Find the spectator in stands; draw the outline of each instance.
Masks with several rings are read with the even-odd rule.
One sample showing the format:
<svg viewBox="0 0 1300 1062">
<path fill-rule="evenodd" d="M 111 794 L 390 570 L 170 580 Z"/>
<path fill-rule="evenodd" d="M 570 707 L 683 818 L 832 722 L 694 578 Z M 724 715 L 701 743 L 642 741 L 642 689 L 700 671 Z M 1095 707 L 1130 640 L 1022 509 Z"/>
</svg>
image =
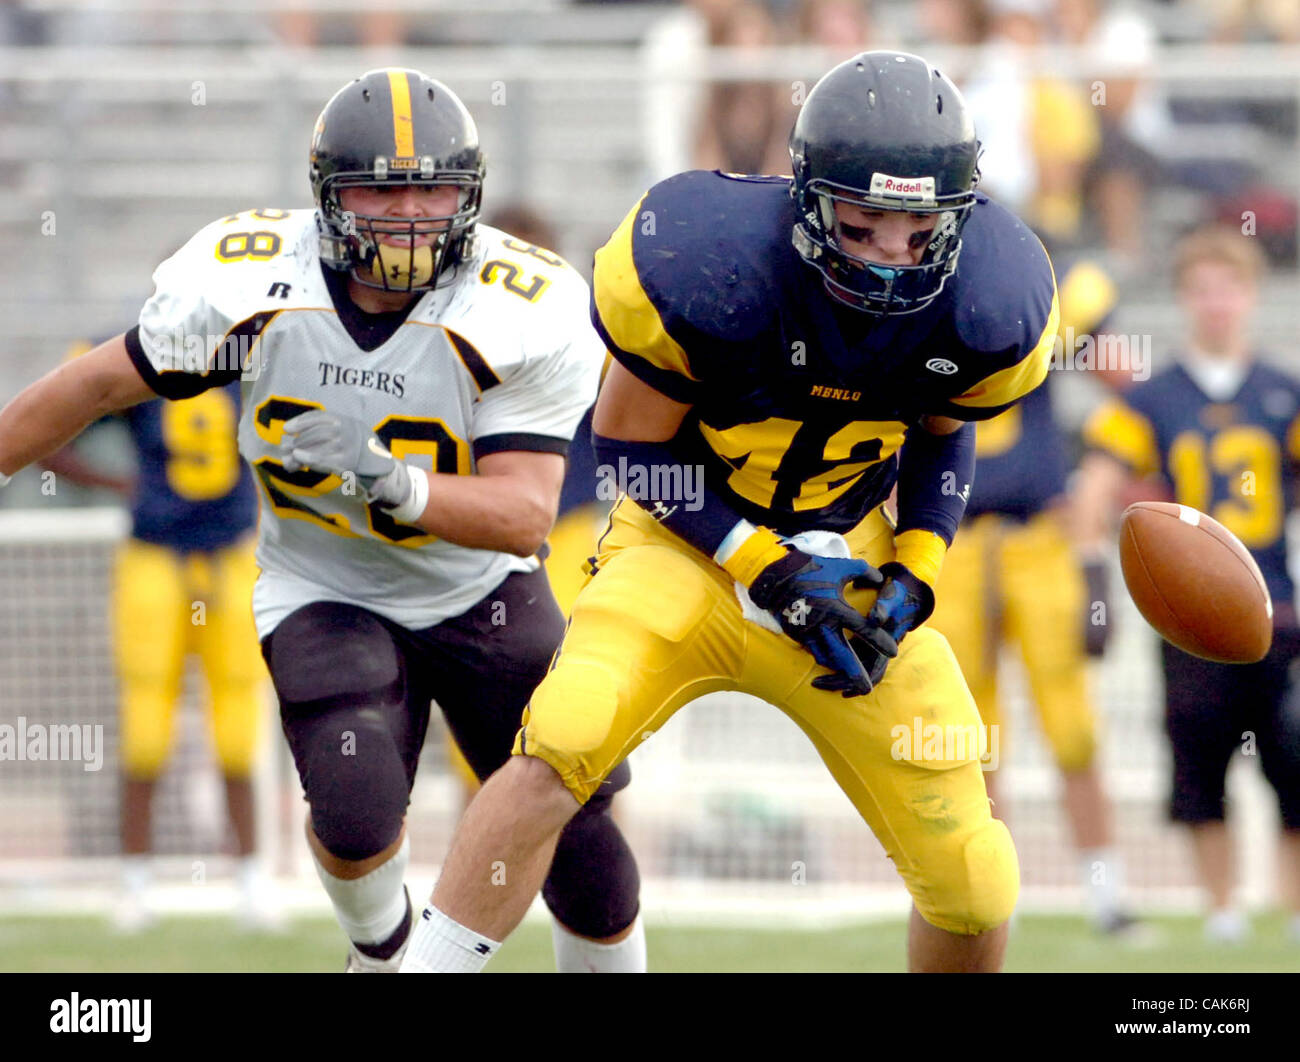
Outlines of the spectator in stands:
<svg viewBox="0 0 1300 1062">
<path fill-rule="evenodd" d="M 820 46 L 828 50 L 832 60 L 838 61 L 868 49 L 873 36 L 870 5 L 869 0 L 801 0 L 796 13 L 796 21 L 800 43 Z"/>
<path fill-rule="evenodd" d="M 1154 32 L 1145 18 L 1129 7 L 1108 7 L 1099 0 L 1055 0 L 1055 29 L 1062 42 L 1092 53 L 1102 74 L 1085 78 L 1101 141 L 1085 175 L 1086 192 L 1098 218 L 1100 230 L 1113 266 L 1119 274 L 1133 273 L 1141 264 L 1146 228 L 1143 223 L 1147 190 L 1161 175 L 1160 163 L 1141 143 L 1155 139 L 1156 128 L 1165 126 L 1163 104 L 1144 80 L 1144 71 L 1154 59 Z"/>
<path fill-rule="evenodd" d="M 797 110 L 788 85 L 768 80 L 716 82 L 710 87 L 697 130 L 694 164 L 699 168 L 742 173 L 785 173 L 789 168 L 787 140 Z M 710 28 L 710 41 L 714 46 L 741 49 L 761 49 L 777 42 L 776 26 L 766 7 L 755 0 L 741 0 L 722 12 L 716 5 L 704 5 Z"/>
<path fill-rule="evenodd" d="M 922 40 L 927 44 L 937 44 L 959 46 L 973 46 L 983 41 L 988 35 L 989 12 L 983 0 L 919 0 L 915 7 L 918 26 Z"/>
<path fill-rule="evenodd" d="M 1211 36 L 1217 42 L 1241 42 L 1260 38 L 1281 43 L 1300 43 L 1300 0 L 1195 0 L 1196 5 L 1205 11 L 1211 22 Z"/>
<path fill-rule="evenodd" d="M 1098 122 L 1082 85 L 1036 74 L 1037 50 L 1047 40 L 1047 0 L 995 0 L 989 7 L 993 18 L 978 67 L 964 89 L 984 151 L 981 161 L 984 188 L 1011 209 L 1023 215 L 1036 229 L 1063 243 L 1076 240 L 1081 226 L 1083 173 L 1099 146 Z"/>
<path fill-rule="evenodd" d="M 407 17 L 396 10 L 385 10 L 381 7 L 359 13 L 334 10 L 313 10 L 279 0 L 274 19 L 277 37 L 283 43 L 302 48 L 313 48 L 323 43 L 381 47 L 396 46 L 406 43 Z"/>
</svg>

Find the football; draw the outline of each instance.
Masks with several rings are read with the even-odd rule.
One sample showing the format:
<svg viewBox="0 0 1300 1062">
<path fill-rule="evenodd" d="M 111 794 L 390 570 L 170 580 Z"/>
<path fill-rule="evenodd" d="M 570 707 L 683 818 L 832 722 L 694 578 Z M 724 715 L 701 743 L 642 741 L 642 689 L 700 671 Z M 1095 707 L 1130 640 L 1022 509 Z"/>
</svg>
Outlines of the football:
<svg viewBox="0 0 1300 1062">
<path fill-rule="evenodd" d="M 1193 508 L 1172 503 L 1146 501 L 1130 505 L 1122 514 L 1120 528 L 1120 556 L 1124 582 L 1141 615 L 1170 643 L 1188 653 L 1212 661 L 1227 663 L 1254 663 L 1266 656 L 1272 641 L 1272 602 L 1261 572 L 1240 540 L 1216 521 Z"/>
</svg>

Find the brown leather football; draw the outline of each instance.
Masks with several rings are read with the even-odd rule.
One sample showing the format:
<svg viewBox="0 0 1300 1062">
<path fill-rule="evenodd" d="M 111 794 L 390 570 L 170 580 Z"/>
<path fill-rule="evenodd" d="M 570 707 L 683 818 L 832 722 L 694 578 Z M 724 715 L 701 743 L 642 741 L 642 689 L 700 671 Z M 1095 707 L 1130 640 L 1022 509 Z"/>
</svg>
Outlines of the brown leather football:
<svg viewBox="0 0 1300 1062">
<path fill-rule="evenodd" d="M 1172 503 L 1147 501 L 1128 506 L 1120 522 L 1120 557 L 1124 581 L 1140 613 L 1166 640 L 1188 653 L 1209 660 L 1227 663 L 1252 663 L 1264 658 L 1272 642 L 1272 603 L 1259 567 L 1239 539 L 1212 518 L 1192 508 Z"/>
</svg>

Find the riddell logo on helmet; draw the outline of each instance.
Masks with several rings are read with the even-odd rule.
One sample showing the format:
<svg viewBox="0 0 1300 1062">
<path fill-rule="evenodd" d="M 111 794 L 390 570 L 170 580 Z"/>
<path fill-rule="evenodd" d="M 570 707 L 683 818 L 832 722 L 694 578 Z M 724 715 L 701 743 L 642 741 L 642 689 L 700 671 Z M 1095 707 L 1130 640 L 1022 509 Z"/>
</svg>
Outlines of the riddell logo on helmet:
<svg viewBox="0 0 1300 1062">
<path fill-rule="evenodd" d="M 871 179 L 870 190 L 871 194 L 917 199 L 921 201 L 931 203 L 935 201 L 935 179 L 931 177 L 908 178 L 893 176 L 878 172 L 874 172 Z"/>
</svg>

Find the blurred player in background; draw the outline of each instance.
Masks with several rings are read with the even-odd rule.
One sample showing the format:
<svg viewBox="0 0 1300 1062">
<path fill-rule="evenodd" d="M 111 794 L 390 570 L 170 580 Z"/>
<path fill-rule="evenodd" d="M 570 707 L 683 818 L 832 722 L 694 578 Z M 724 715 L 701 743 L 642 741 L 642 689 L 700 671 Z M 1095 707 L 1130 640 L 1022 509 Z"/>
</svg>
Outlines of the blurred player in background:
<svg viewBox="0 0 1300 1062">
<path fill-rule="evenodd" d="M 593 427 L 600 465 L 624 489 L 553 666 L 530 702 L 512 760 L 487 783 L 469 808 L 402 964 L 406 971 L 479 969 L 523 915 L 543 878 L 557 834 L 623 760 L 686 703 L 709 692 L 738 689 L 773 703 L 795 719 L 889 854 L 913 897 L 908 963 L 915 970 L 997 970 L 1019 884 L 1011 836 L 991 815 L 977 752 L 896 754 L 896 730 L 922 716 L 940 726 L 979 728 L 979 715 L 943 636 L 925 628 L 942 559 L 964 509 L 974 461 L 973 421 L 996 415 L 1043 381 L 1058 323 L 1055 288 L 1046 253 L 1022 222 L 974 191 L 978 146 L 960 92 L 920 57 L 872 51 L 837 66 L 810 92 L 790 140 L 794 179 L 689 171 L 656 185 L 636 204 L 595 259 L 593 318 L 616 360 L 602 388 Z M 502 888 L 483 887 L 495 860 L 513 869 Z M 898 481 L 898 527 L 885 517 L 884 504 Z"/>
<path fill-rule="evenodd" d="M 251 605 L 256 569 L 253 549 L 258 505 L 250 471 L 238 454 L 239 384 L 235 382 L 176 403 L 145 402 L 121 413 L 138 461 L 134 479 L 97 469 L 70 446 L 47 458 L 44 466 L 77 485 L 108 488 L 131 500 L 132 534 L 118 551 L 114 575 L 113 624 L 121 703 L 123 896 L 113 922 L 121 931 L 137 931 L 154 921 L 146 895 L 151 880 L 152 798 L 171 752 L 186 660 L 192 654 L 201 662 L 209 697 L 214 748 L 224 780 L 227 806 L 238 853 L 239 920 L 248 928 L 273 929 L 278 923 L 263 870 L 257 858 L 253 772 L 265 738 L 266 670 L 259 652 Z M 84 354 L 92 345 L 79 344 L 72 356 Z"/>
<path fill-rule="evenodd" d="M 1270 654 L 1256 665 L 1228 665 L 1204 661 L 1162 642 L 1167 731 L 1173 751 L 1172 818 L 1190 827 L 1197 868 L 1212 905 L 1206 935 L 1222 941 L 1243 940 L 1250 928 L 1233 904 L 1234 848 L 1225 820 L 1224 789 L 1228 764 L 1237 748 L 1258 757 L 1264 774 L 1277 792 L 1282 822 L 1280 856 L 1285 904 L 1292 911 L 1291 934 L 1300 942 L 1300 714 L 1290 670 L 1300 650 L 1293 586 L 1288 570 L 1285 522 L 1293 502 L 1293 479 L 1300 456 L 1300 382 L 1263 363 L 1251 340 L 1251 322 L 1265 266 L 1255 242 L 1232 229 L 1202 229 L 1186 237 L 1175 250 L 1174 279 L 1189 331 L 1176 364 L 1100 407 L 1085 426 L 1085 439 L 1091 450 L 1080 469 L 1079 496 L 1085 539 L 1099 546 L 1108 539 L 1119 496 L 1131 477 L 1156 477 L 1171 489 L 1174 500 L 1209 514 L 1238 536 L 1259 564 L 1273 601 L 1275 633 Z"/>
<path fill-rule="evenodd" d="M 1104 933 L 1124 930 L 1133 922 L 1122 906 L 1123 872 L 1121 856 L 1113 849 L 1109 809 L 1098 771 L 1096 721 L 1088 689 L 1086 660 L 1103 654 L 1108 627 L 1107 562 L 1104 553 L 1081 559 L 1073 540 L 1073 516 L 1065 496 L 1070 458 L 1064 433 L 1053 417 L 1050 379 L 1006 413 L 976 425 L 977 474 L 962 528 L 946 559 L 931 625 L 949 640 L 985 724 L 998 727 L 999 762 L 984 778 L 996 810 L 998 806 L 998 766 L 1006 762 L 1007 736 L 998 695 L 998 666 L 1002 645 L 1013 642 L 1021 655 L 1037 715 L 1064 784 L 1063 803 L 1079 854 L 1081 875 L 1095 926 Z M 1104 332 L 1118 295 L 1106 272 L 1089 260 L 1055 261 L 1060 305 L 1060 343 L 1065 356 L 1073 356 L 1078 341 Z"/>
<path fill-rule="evenodd" d="M 280 702 L 282 723 L 310 806 L 307 835 L 319 876 L 351 945 L 348 970 L 395 973 L 413 923 L 404 879 L 409 857 L 405 816 L 433 699 L 480 779 L 505 762 L 524 707 L 554 653 L 564 626 L 536 554 L 554 520 L 570 435 L 595 392 L 604 350 L 586 319 L 589 288 L 558 256 L 479 223 L 484 166 L 473 119 L 451 90 L 414 70 L 371 71 L 336 92 L 315 124 L 309 163 L 316 210 L 253 210 L 213 222 L 155 272 L 156 289 L 134 328 L 26 389 L 0 415 L 0 472 L 10 473 L 58 447 L 99 416 L 155 396 L 184 399 L 242 379 L 241 453 L 253 466 L 263 493 L 253 615 Z M 565 829 L 543 892 L 553 914 L 557 964 L 562 971 L 635 971 L 645 967 L 636 864 L 608 812 L 611 794 L 629 780 L 626 769 L 611 777 Z"/>
</svg>

